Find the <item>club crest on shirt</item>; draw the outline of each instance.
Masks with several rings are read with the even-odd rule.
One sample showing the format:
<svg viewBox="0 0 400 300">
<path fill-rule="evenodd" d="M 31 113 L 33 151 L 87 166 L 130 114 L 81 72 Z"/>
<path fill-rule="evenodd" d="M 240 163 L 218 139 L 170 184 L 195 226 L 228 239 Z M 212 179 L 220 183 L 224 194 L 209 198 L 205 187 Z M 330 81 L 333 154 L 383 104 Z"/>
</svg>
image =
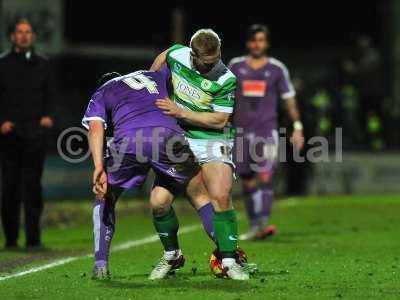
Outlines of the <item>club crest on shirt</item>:
<svg viewBox="0 0 400 300">
<path fill-rule="evenodd" d="M 271 75 L 270 71 L 266 71 L 264 74 L 265 77 L 270 77 Z"/>
<path fill-rule="evenodd" d="M 180 71 L 182 67 L 179 63 L 175 62 L 174 66 L 174 70 L 177 72 L 179 72 Z"/>
<path fill-rule="evenodd" d="M 212 82 L 210 80 L 206 79 L 204 79 L 201 83 L 201 88 L 205 90 L 209 90 L 211 88 Z"/>
</svg>

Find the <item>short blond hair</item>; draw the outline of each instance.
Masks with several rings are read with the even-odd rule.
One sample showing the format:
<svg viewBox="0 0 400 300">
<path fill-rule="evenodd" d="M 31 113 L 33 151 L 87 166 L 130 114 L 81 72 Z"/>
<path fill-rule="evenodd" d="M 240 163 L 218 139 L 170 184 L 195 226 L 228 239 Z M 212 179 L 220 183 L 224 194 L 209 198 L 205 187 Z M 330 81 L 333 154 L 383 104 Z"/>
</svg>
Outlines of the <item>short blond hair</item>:
<svg viewBox="0 0 400 300">
<path fill-rule="evenodd" d="M 221 40 L 216 32 L 211 29 L 201 29 L 196 32 L 193 35 L 190 41 L 190 47 L 196 51 L 197 50 L 207 55 L 212 55 L 216 54 L 220 52 L 221 44 Z"/>
</svg>

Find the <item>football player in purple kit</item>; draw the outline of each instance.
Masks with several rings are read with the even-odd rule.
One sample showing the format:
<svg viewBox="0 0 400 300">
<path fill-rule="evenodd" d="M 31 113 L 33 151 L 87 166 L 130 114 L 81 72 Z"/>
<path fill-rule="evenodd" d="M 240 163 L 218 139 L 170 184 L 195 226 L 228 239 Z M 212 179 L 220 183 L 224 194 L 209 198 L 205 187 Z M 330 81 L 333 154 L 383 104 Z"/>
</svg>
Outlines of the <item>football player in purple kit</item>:
<svg viewBox="0 0 400 300">
<path fill-rule="evenodd" d="M 275 233 L 275 225 L 269 225 L 273 195 L 273 189 L 272 180 L 277 166 L 278 156 L 278 144 L 279 140 L 277 118 L 278 101 L 279 97 L 284 101 L 287 112 L 293 123 L 293 133 L 291 141 L 296 149 L 302 149 L 304 145 L 303 128 L 296 102 L 294 89 L 290 79 L 288 70 L 284 64 L 278 60 L 266 54 L 269 47 L 269 29 L 263 25 L 256 24 L 251 26 L 248 32 L 246 44 L 249 55 L 232 59 L 229 66 L 231 70 L 237 77 L 236 104 L 233 120 L 236 131 L 234 158 L 238 173 L 243 183 L 243 191 L 246 197 L 245 204 L 250 223 L 250 230 L 238 238 L 243 240 L 262 239 Z"/>
<path fill-rule="evenodd" d="M 93 278 L 100 279 L 109 277 L 109 268 L 108 264 L 109 250 L 114 231 L 115 219 L 114 208 L 117 200 L 124 190 L 141 186 L 144 182 L 150 167 L 156 172 L 156 178 L 150 196 L 150 204 L 153 214 L 153 222 L 164 248 L 164 255 L 149 276 L 151 280 L 164 278 L 170 271 L 183 266 L 184 258 L 178 244 L 177 232 L 179 227 L 177 218 L 171 205 L 177 190 L 189 182 L 199 185 L 203 184 L 199 176 L 199 166 L 192 153 L 175 118 L 163 114 L 155 104 L 157 99 L 168 96 L 167 85 L 170 78 L 170 71 L 166 67 L 157 72 L 141 71 L 118 77 L 118 74 L 111 74 L 106 82 L 92 96 L 82 121 L 83 126 L 89 129 L 89 144 L 95 168 L 93 173 L 92 184 L 96 199 L 93 211 L 95 264 L 93 271 Z M 103 159 L 105 129 L 112 126 L 114 135 L 110 148 L 110 157 Z M 207 232 L 212 230 L 211 221 L 212 215 L 199 213 Z M 196 202 L 195 207 L 202 206 Z"/>
</svg>

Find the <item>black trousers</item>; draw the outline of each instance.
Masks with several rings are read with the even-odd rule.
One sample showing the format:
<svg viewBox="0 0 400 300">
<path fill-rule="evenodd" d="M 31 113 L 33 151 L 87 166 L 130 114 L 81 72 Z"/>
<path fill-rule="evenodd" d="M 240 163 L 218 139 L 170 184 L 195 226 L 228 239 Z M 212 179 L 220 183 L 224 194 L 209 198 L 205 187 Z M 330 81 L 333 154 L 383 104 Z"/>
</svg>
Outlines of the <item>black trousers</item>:
<svg viewBox="0 0 400 300">
<path fill-rule="evenodd" d="M 16 245 L 19 235 L 21 208 L 23 202 L 24 214 L 24 221 L 26 237 L 26 246 L 32 246 L 39 245 L 41 241 L 40 234 L 40 220 L 43 208 L 41 180 L 45 155 L 44 138 L 25 139 L 14 135 L 1 136 L 0 149 L 1 153 L 2 181 L 1 215 L 4 234 L 6 241 L 6 245 L 12 246 Z"/>
</svg>

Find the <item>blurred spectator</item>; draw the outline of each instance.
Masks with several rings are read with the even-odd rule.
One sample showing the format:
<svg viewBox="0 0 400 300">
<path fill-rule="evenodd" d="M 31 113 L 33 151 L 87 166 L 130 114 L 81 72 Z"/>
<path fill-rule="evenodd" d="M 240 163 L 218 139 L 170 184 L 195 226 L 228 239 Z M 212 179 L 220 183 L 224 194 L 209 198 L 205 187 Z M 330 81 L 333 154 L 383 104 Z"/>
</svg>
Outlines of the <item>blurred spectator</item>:
<svg viewBox="0 0 400 300">
<path fill-rule="evenodd" d="M 32 25 L 28 19 L 19 19 L 12 28 L 10 37 L 13 45 L 11 50 L 0 57 L 0 125 L 2 176 L 2 195 L 1 210 L 2 222 L 6 243 L 6 248 L 17 248 L 20 218 L 20 206 L 23 201 L 24 209 L 26 240 L 26 247 L 31 248 L 41 247 L 40 227 L 40 219 L 43 207 L 41 180 L 45 154 L 45 145 L 44 140 L 46 131 L 53 126 L 53 120 L 50 116 L 49 104 L 56 98 L 48 61 L 34 51 L 33 45 L 35 38 L 35 33 Z"/>
<path fill-rule="evenodd" d="M 342 95 L 342 111 L 345 117 L 343 126 L 351 128 L 355 144 L 361 136 L 360 129 L 365 133 L 363 137 L 365 144 L 374 150 L 382 149 L 383 143 L 376 143 L 376 132 L 373 134 L 375 143 L 371 141 L 370 124 L 376 123 L 371 121 L 378 120 L 379 124 L 382 117 L 384 92 L 384 87 L 382 61 L 381 55 L 369 36 L 362 35 L 358 38 L 354 47 L 352 55 L 345 59 L 342 63 L 342 74 L 343 78 Z M 355 119 L 359 122 L 357 125 Z M 372 120 L 369 116 L 373 116 Z"/>
</svg>

